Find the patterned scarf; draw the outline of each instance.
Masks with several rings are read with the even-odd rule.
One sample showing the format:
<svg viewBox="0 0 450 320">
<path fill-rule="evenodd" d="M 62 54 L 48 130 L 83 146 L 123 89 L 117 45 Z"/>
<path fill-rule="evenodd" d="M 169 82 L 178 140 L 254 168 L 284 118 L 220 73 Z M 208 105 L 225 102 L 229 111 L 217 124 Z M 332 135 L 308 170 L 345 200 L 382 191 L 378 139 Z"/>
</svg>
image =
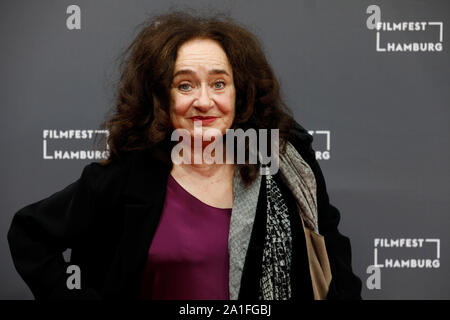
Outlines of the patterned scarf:
<svg viewBox="0 0 450 320">
<path fill-rule="evenodd" d="M 262 276 L 260 280 L 260 289 L 259 300 L 288 300 L 291 296 L 290 274 L 291 266 L 292 243 L 291 228 L 288 209 L 280 190 L 273 177 L 269 174 L 269 170 L 266 168 L 267 217 L 266 224 L 266 232 L 262 264 L 263 265 Z"/>
</svg>

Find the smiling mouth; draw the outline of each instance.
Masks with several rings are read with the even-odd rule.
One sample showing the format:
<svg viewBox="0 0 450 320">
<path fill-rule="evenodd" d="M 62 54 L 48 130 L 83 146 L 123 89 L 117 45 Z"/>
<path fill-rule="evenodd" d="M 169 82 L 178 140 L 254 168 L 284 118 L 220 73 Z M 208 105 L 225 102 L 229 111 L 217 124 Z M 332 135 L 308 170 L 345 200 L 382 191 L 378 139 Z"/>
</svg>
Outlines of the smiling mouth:
<svg viewBox="0 0 450 320">
<path fill-rule="evenodd" d="M 189 118 L 192 119 L 194 121 L 199 121 L 203 124 L 204 123 L 210 123 L 217 119 L 219 117 L 209 116 L 197 116 Z"/>
</svg>

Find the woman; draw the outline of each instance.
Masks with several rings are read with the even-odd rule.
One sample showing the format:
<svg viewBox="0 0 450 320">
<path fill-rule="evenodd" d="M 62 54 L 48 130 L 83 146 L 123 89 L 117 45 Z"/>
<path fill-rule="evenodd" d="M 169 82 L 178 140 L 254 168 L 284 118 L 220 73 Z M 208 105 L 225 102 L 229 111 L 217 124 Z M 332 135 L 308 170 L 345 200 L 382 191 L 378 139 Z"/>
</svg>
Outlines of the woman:
<svg viewBox="0 0 450 320">
<path fill-rule="evenodd" d="M 256 38 L 245 29 L 226 19 L 195 17 L 180 13 L 158 16 L 144 27 L 128 49 L 120 84 L 115 114 L 102 125 L 110 131 L 108 141 L 110 156 L 106 162 L 87 164 L 78 180 L 50 197 L 21 209 L 13 218 L 8 238 L 15 266 L 37 299 L 67 298 L 96 299 L 245 299 L 249 300 L 360 299 L 361 281 L 352 273 L 350 241 L 336 229 L 341 215 L 329 202 L 323 177 L 311 147 L 312 137 L 294 120 L 280 98 L 279 86 Z M 259 163 L 236 161 L 236 153 L 231 162 L 199 163 L 181 163 L 173 161 L 173 150 L 178 141 L 172 141 L 173 133 L 184 129 L 191 139 L 201 138 L 201 149 L 183 150 L 188 159 L 205 150 L 212 141 L 218 145 L 224 142 L 229 129 L 255 130 L 279 129 L 279 171 L 272 174 Z M 69 284 L 68 265 L 79 266 L 81 286 L 73 288 Z M 67 248 L 72 248 L 71 261 L 65 262 L 61 253 Z M 209 141 L 205 138 L 208 128 L 220 133 Z M 245 155 L 251 154 L 253 144 L 245 140 Z"/>
</svg>

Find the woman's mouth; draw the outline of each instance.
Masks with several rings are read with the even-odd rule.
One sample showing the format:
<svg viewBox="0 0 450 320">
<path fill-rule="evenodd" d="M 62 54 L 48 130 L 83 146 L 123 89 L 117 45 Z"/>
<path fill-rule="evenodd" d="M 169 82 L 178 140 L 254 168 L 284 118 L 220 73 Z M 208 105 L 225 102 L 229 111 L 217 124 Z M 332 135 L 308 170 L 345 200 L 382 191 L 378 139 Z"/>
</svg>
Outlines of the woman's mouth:
<svg viewBox="0 0 450 320">
<path fill-rule="evenodd" d="M 203 126 L 203 124 L 208 124 L 214 122 L 217 118 L 218 117 L 210 116 L 196 116 L 191 118 L 194 122 L 197 121 L 201 122 Z"/>
</svg>

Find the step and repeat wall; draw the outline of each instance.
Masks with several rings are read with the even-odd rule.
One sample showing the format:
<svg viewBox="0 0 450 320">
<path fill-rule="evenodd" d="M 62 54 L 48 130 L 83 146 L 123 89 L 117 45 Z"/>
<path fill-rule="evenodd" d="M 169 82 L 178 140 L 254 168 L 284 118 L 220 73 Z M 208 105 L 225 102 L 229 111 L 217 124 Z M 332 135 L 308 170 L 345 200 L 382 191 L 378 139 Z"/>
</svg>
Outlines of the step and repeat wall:
<svg viewBox="0 0 450 320">
<path fill-rule="evenodd" d="M 98 127 L 113 106 L 121 54 L 139 31 L 139 25 L 152 15 L 175 9 L 201 13 L 224 12 L 258 36 L 281 85 L 283 98 L 299 123 L 314 136 L 313 146 L 325 177 L 331 202 L 341 213 L 340 231 L 351 239 L 353 271 L 363 280 L 363 299 L 450 299 L 449 253 L 450 173 L 449 123 L 450 115 L 450 1 L 403 0 L 391 1 L 334 1 L 330 0 L 248 1 L 79 0 L 75 1 L 20 1 L 0 3 L 1 27 L 0 73 L 1 111 L 0 123 L 2 154 L 1 160 L 0 271 L 0 299 L 33 299 L 32 294 L 14 268 L 6 237 L 13 215 L 24 206 L 49 196 L 77 179 L 86 164 L 103 159 L 106 153 L 95 149 L 94 136 L 108 133 Z"/>
</svg>

